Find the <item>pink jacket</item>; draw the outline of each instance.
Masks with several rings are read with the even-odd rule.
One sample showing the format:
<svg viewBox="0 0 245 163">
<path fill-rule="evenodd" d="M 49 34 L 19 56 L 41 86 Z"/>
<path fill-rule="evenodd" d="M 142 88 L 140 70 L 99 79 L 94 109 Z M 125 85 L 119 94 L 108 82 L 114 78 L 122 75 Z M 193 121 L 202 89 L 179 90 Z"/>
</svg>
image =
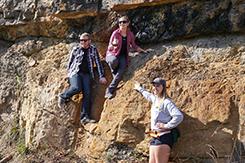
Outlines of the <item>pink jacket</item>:
<svg viewBox="0 0 245 163">
<path fill-rule="evenodd" d="M 121 36 L 119 28 L 113 32 L 110 38 L 110 40 L 109 45 L 107 50 L 106 55 L 111 55 L 118 56 L 120 53 L 121 48 L 122 44 L 122 36 Z M 132 48 L 133 48 L 135 51 L 138 47 L 135 42 L 135 38 L 133 33 L 129 30 L 127 32 L 127 55 L 128 57 L 129 49 Z"/>
</svg>

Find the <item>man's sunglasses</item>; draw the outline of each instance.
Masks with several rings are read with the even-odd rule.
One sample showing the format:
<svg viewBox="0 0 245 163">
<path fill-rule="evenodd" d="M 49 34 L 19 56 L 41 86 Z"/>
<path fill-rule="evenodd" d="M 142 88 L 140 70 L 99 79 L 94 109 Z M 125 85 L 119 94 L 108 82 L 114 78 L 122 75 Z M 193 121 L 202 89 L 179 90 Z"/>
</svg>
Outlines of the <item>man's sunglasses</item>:
<svg viewBox="0 0 245 163">
<path fill-rule="evenodd" d="M 90 39 L 80 39 L 80 42 L 86 42 Z"/>
<path fill-rule="evenodd" d="M 128 23 L 128 21 L 119 21 L 119 24 L 124 24 Z"/>
</svg>

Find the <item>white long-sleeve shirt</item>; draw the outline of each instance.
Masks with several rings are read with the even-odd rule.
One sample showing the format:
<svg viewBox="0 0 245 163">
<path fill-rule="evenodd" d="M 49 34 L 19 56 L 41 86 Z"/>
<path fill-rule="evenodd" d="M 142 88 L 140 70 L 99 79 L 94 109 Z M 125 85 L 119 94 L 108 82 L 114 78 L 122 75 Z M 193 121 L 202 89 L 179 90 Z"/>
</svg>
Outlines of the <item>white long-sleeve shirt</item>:
<svg viewBox="0 0 245 163">
<path fill-rule="evenodd" d="M 142 87 L 140 87 L 137 89 L 148 101 L 152 102 L 151 111 L 151 129 L 154 130 L 160 130 L 158 131 L 162 130 L 156 126 L 157 122 L 165 123 L 164 128 L 169 129 L 175 128 L 178 125 L 183 121 L 183 115 L 173 102 L 168 98 L 159 98 L 155 95 L 147 91 Z"/>
</svg>

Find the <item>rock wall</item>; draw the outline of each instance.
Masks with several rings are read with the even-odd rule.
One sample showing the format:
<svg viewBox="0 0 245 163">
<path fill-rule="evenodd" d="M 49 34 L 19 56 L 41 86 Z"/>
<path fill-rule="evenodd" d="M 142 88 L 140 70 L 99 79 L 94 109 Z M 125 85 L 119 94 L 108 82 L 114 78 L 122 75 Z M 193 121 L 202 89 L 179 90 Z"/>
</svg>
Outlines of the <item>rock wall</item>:
<svg viewBox="0 0 245 163">
<path fill-rule="evenodd" d="M 157 76 L 161 76 L 168 80 L 168 92 L 170 96 L 184 113 L 185 119 L 180 128 L 182 137 L 174 148 L 173 156 L 178 156 L 180 161 L 184 158 L 187 159 L 210 158 L 209 153 L 212 153 L 212 147 L 216 151 L 219 158 L 229 159 L 229 157 L 233 158 L 232 151 L 234 147 L 234 141 L 241 141 L 237 136 L 238 132 L 244 131 L 238 125 L 243 116 L 238 113 L 240 108 L 243 111 L 244 107 L 240 99 L 244 93 L 244 66 L 240 57 L 244 55 L 244 38 L 242 37 L 229 38 L 221 37 L 216 38 L 200 39 L 193 41 L 179 43 L 155 47 L 156 53 L 149 56 L 139 54 L 132 58 L 127 75 L 124 79 L 123 86 L 118 90 L 116 98 L 106 101 L 102 115 L 96 129 L 93 129 L 94 135 L 90 135 L 86 140 L 87 154 L 94 158 L 99 158 L 104 155 L 108 156 L 108 148 L 113 141 L 116 144 L 125 144 L 143 153 L 147 153 L 147 139 L 144 135 L 144 131 L 149 127 L 149 105 L 137 92 L 133 91 L 133 81 L 140 81 L 147 89 L 151 89 L 150 81 Z"/>
<path fill-rule="evenodd" d="M 69 39 L 76 39 L 81 32 L 86 31 L 94 34 L 96 40 L 101 41 L 108 41 L 110 34 L 117 24 L 116 21 L 118 14 L 127 14 L 130 18 L 133 32 L 136 34 L 139 42 L 146 43 L 157 42 L 165 40 L 174 39 L 181 37 L 188 37 L 203 34 L 231 32 L 244 32 L 245 23 L 245 17 L 244 2 L 241 0 L 221 0 L 215 1 L 170 0 L 155 0 L 146 2 L 144 1 L 126 1 L 122 2 L 112 1 L 99 1 L 95 0 L 91 1 L 60 1 L 62 0 L 44 1 L 9 1 L 6 2 L 2 0 L 0 3 L 0 30 L 1 28 L 0 38 L 7 40 L 14 40 L 21 37 L 30 36 L 42 36 Z"/>
<path fill-rule="evenodd" d="M 208 1 L 159 0 L 147 1 L 71 1 L 0 1 L 0 39 L 5 40 L 0 42 L 0 128 L 0 159 L 12 152 L 18 153 L 19 147 L 6 141 L 13 133 L 18 128 L 24 132 L 25 146 L 30 150 L 26 157 L 33 161 L 61 161 L 56 157 L 43 152 L 48 150 L 59 153 L 59 157 L 79 161 L 84 159 L 94 162 L 102 161 L 107 162 L 125 161 L 138 162 L 147 162 L 149 137 L 144 135 L 145 130 L 149 128 L 150 117 L 149 112 L 150 104 L 143 99 L 137 92 L 133 91 L 133 81 L 140 81 L 147 89 L 151 89 L 150 81 L 157 76 L 164 77 L 167 81 L 169 95 L 185 115 L 185 121 L 180 125 L 181 138 L 175 146 L 171 155 L 175 162 L 197 162 L 201 160 L 205 162 L 216 161 L 220 162 L 231 161 L 242 161 L 244 140 L 244 95 L 245 91 L 244 72 L 245 54 L 244 23 L 245 15 L 244 2 L 240 0 Z M 78 35 L 82 32 L 87 31 L 91 33 L 103 59 L 110 34 L 117 25 L 118 14 L 127 14 L 130 18 L 132 31 L 136 34 L 137 43 L 145 43 L 144 48 L 151 48 L 150 52 L 146 54 L 131 53 L 130 64 L 128 70 L 119 86 L 116 97 L 110 101 L 103 98 L 106 87 L 95 82 L 93 88 L 93 97 L 94 101 L 91 116 L 99 122 L 91 125 L 80 126 L 79 121 L 80 103 L 83 95 L 76 96 L 64 109 L 57 108 L 57 95 L 65 89 L 68 85 L 66 81 L 66 67 L 69 49 L 76 43 Z M 110 81 L 111 77 L 107 64 L 103 61 L 106 72 L 106 77 Z M 24 161 L 15 154 L 11 162 L 19 162 Z M 8 124 L 16 120 L 17 127 Z M 194 36 L 202 36 L 201 38 L 188 39 Z M 40 157 L 34 157 L 39 153 Z M 182 40 L 172 41 L 181 38 Z"/>
<path fill-rule="evenodd" d="M 141 97 L 138 93 L 133 90 L 133 81 L 140 81 L 147 89 L 151 89 L 150 81 L 157 76 L 161 76 L 167 79 L 168 93 L 185 115 L 185 120 L 180 126 L 181 138 L 174 148 L 172 154 L 176 161 L 186 160 L 191 161 L 201 159 L 206 161 L 211 160 L 212 150 L 216 151 L 219 160 L 238 159 L 235 153 L 241 151 L 240 147 L 244 140 L 243 117 L 244 103 L 243 98 L 244 90 L 244 36 L 222 36 L 191 40 L 151 46 L 151 53 L 147 54 L 132 53 L 129 68 L 114 99 L 104 101 L 103 95 L 105 90 L 105 86 L 94 84 L 95 102 L 93 105 L 92 114 L 99 123 L 83 126 L 79 126 L 79 103 L 82 97 L 78 96 L 73 99 L 74 101 L 61 110 L 57 106 L 57 95 L 68 86 L 65 80 L 66 74 L 65 67 L 68 57 L 68 49 L 74 45 L 60 40 L 38 39 L 21 40 L 18 45 L 14 46 L 17 52 L 20 46 L 27 59 L 22 66 L 26 67 L 26 77 L 23 81 L 22 90 L 19 94 L 18 108 L 20 116 L 20 125 L 25 131 L 26 145 L 31 149 L 49 149 L 57 150 L 64 154 L 73 151 L 80 157 L 86 156 L 87 160 L 91 159 L 95 161 L 104 160 L 127 160 L 136 161 L 140 158 L 146 161 L 148 153 L 148 142 L 149 138 L 143 134 L 149 127 L 150 118 L 149 113 L 150 104 Z M 16 101 L 12 101 L 8 106 L 0 109 L 14 108 Z M 18 90 L 14 86 L 11 91 Z M 233 146 L 236 140 L 238 146 Z M 3 119 L 5 114 L 0 114 Z M 33 42 L 40 46 L 34 46 Z M 106 68 L 108 77 L 109 73 Z M 237 151 L 233 151 L 234 147 Z"/>
</svg>

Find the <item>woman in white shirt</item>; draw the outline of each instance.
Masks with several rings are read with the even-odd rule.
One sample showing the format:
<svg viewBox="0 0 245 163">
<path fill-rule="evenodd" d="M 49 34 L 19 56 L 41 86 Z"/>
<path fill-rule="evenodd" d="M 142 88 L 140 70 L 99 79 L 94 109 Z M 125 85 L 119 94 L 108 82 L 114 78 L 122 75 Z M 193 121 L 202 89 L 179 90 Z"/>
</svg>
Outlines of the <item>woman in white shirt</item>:
<svg viewBox="0 0 245 163">
<path fill-rule="evenodd" d="M 146 99 L 152 103 L 151 110 L 151 130 L 158 134 L 156 135 L 158 136 L 153 137 L 150 142 L 150 155 L 149 162 L 152 163 L 167 163 L 170 155 L 170 152 L 174 142 L 173 137 L 173 133 L 172 135 L 171 130 L 181 123 L 183 119 L 183 115 L 180 111 L 175 105 L 168 97 L 167 99 L 166 90 L 166 81 L 163 79 L 159 78 L 155 78 L 152 82 L 153 88 L 153 93 L 151 93 L 145 90 L 140 84 L 141 83 L 136 82 L 135 85 L 134 89 L 141 93 Z"/>
</svg>

